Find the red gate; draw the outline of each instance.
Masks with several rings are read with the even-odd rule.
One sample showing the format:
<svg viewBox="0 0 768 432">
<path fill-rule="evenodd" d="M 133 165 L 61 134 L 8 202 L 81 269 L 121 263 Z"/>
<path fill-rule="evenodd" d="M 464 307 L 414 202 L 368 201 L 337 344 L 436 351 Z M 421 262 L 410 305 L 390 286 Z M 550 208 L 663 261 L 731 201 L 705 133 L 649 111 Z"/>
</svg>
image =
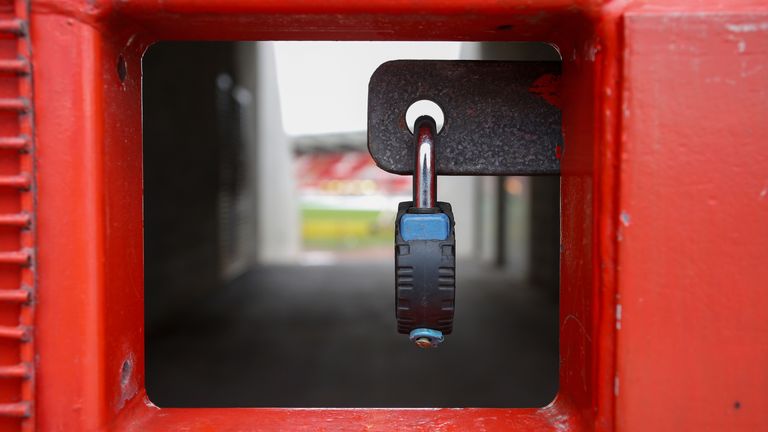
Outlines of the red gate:
<svg viewBox="0 0 768 432">
<path fill-rule="evenodd" d="M 768 147 L 762 144 L 768 129 L 768 5 L 759 0 L 729 1 L 598 1 L 370 0 L 366 1 L 264 0 L 5 0 L 0 7 L 0 170 L 0 320 L 0 429 L 59 431 L 118 430 L 500 430 L 523 429 L 576 430 L 768 430 L 768 264 Z M 550 407 L 533 409 L 159 409 L 148 400 L 144 390 L 141 135 L 141 55 L 152 42 L 165 39 L 248 40 L 530 40 L 556 43 L 563 57 L 562 108 L 566 150 L 562 160 L 561 352 L 560 393 Z"/>
</svg>

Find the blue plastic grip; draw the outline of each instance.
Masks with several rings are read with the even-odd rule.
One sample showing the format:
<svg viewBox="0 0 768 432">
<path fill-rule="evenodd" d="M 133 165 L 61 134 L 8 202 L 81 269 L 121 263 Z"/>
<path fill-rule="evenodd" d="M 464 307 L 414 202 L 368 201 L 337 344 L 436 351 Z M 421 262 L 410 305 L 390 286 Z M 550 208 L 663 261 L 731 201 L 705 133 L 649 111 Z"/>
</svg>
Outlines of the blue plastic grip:
<svg viewBox="0 0 768 432">
<path fill-rule="evenodd" d="M 425 214 L 405 213 L 400 220 L 400 234 L 404 241 L 417 240 L 446 240 L 450 234 L 450 224 L 448 216 L 443 213 L 433 213 Z"/>
</svg>

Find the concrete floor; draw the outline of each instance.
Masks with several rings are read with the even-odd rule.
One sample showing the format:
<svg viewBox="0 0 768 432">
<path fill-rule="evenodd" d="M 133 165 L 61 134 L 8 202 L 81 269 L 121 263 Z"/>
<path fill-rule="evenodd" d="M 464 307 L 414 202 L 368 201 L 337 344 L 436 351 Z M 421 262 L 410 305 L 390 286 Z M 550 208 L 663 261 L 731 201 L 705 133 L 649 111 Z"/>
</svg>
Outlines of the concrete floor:
<svg viewBox="0 0 768 432">
<path fill-rule="evenodd" d="M 455 331 L 438 350 L 420 350 L 395 331 L 392 265 L 357 263 L 338 266 L 288 266 L 255 269 L 160 329 L 147 329 L 147 386 L 151 401 L 160 406 L 217 407 L 530 407 L 547 405 L 556 394 L 558 378 L 557 305 L 550 302 L 546 289 L 536 289 L 511 281 L 509 276 L 497 270 L 462 263 L 458 271 Z"/>
</svg>

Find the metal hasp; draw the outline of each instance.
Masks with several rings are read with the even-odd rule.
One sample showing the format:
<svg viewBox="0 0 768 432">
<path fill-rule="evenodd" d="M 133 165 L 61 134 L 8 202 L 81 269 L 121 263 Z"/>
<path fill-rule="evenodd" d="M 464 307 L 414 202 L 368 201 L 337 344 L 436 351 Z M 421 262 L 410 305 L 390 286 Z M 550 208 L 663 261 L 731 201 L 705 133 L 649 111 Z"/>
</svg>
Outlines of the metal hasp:
<svg viewBox="0 0 768 432">
<path fill-rule="evenodd" d="M 440 175 L 556 175 L 560 173 L 559 157 L 562 151 L 561 114 L 558 103 L 559 62 L 477 61 L 443 61 L 397 60 L 382 64 L 374 73 L 369 83 L 368 114 L 368 149 L 378 166 L 388 172 L 399 174 L 412 174 L 414 165 L 411 134 L 405 120 L 406 109 L 417 100 L 430 100 L 440 106 L 445 116 L 445 123 L 439 134 L 440 152 L 436 173 Z"/>
</svg>

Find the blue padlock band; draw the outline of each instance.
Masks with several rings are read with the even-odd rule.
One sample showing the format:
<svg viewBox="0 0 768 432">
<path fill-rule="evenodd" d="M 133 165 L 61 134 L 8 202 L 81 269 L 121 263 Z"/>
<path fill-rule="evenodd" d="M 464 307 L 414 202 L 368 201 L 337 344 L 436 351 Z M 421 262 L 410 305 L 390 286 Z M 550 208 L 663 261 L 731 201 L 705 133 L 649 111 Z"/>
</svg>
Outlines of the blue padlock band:
<svg viewBox="0 0 768 432">
<path fill-rule="evenodd" d="M 436 347 L 444 341 L 444 336 L 441 331 L 425 328 L 418 328 L 411 331 L 408 338 L 412 341 L 415 341 L 420 338 L 428 338 L 433 346 L 431 347 Z"/>
<path fill-rule="evenodd" d="M 420 214 L 410 213 L 405 213 L 400 220 L 400 234 L 404 241 L 417 240 L 446 240 L 450 234 L 450 222 L 448 216 L 443 213 Z"/>
</svg>

